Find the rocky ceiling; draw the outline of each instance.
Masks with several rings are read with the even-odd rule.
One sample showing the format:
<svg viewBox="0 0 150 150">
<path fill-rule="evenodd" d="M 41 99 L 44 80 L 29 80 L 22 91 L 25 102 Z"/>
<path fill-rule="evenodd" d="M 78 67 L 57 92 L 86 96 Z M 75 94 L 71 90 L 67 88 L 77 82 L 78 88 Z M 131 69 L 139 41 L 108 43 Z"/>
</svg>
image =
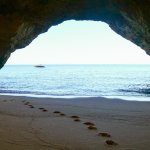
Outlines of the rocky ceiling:
<svg viewBox="0 0 150 150">
<path fill-rule="evenodd" d="M 76 20 L 86 20 L 101 21 L 109 24 L 110 28 L 123 37 L 131 41 L 137 45 L 144 49 L 147 54 L 150 55 L 150 8 L 150 0 L 1 0 L 0 3 L 0 69 L 5 64 L 11 53 L 17 49 L 23 48 L 30 44 L 38 35 L 45 32 L 52 26 L 60 24 L 64 21 L 73 19 Z"/>
</svg>

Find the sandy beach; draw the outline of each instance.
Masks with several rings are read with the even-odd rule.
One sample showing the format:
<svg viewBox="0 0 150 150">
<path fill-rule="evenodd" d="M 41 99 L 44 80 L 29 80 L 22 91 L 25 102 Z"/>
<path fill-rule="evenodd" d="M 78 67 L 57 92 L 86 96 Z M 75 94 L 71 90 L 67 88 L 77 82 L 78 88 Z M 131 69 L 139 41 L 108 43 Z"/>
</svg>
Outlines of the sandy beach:
<svg viewBox="0 0 150 150">
<path fill-rule="evenodd" d="M 127 101 L 123 100 L 115 99 L 111 99 L 99 97 L 91 98 L 38 98 L 18 96 L 2 96 L 1 94 L 0 99 L 0 150 L 150 150 L 150 102 Z"/>
</svg>

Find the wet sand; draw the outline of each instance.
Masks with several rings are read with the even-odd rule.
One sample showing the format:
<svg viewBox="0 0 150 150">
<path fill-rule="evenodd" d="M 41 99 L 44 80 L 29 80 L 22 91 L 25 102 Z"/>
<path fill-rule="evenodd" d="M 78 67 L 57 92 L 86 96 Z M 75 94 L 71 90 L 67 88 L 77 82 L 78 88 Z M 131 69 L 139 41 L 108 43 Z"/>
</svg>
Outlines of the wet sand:
<svg viewBox="0 0 150 150">
<path fill-rule="evenodd" d="M 74 98 L 70 99 L 54 98 L 37 98 L 17 96 L 0 96 L 0 134 L 1 132 L 0 141 L 0 150 L 149 150 L 150 144 L 150 102 L 146 102 L 128 101 L 116 99 L 98 98 Z"/>
</svg>

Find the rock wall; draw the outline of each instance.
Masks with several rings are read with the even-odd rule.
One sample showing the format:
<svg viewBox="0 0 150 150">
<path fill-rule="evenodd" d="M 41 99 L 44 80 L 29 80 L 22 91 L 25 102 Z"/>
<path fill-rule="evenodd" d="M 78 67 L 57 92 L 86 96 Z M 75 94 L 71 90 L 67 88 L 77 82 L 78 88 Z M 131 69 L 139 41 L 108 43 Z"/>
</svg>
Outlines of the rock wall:
<svg viewBox="0 0 150 150">
<path fill-rule="evenodd" d="M 52 26 L 60 24 L 64 21 L 72 19 L 79 20 L 85 20 L 102 21 L 109 24 L 110 28 L 123 37 L 131 41 L 137 45 L 144 49 L 147 54 L 150 55 L 150 18 L 149 20 L 150 12 L 150 0 L 146 0 L 142 1 L 140 0 L 2 0 L 0 3 L 0 69 L 5 64 L 11 53 L 17 49 L 23 48 L 28 45 L 40 34 L 45 32 Z"/>
</svg>

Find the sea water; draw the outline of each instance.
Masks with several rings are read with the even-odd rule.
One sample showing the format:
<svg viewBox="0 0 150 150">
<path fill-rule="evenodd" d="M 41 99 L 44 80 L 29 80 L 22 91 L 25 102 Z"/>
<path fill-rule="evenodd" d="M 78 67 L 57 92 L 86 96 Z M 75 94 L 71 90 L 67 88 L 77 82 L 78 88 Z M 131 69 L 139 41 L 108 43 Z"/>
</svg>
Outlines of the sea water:
<svg viewBox="0 0 150 150">
<path fill-rule="evenodd" d="M 59 97 L 66 96 L 76 96 L 78 97 L 83 96 L 114 97 L 112 98 L 118 97 L 126 99 L 139 100 L 146 100 L 150 101 L 150 65 L 47 65 L 43 68 L 37 68 L 32 65 L 5 65 L 0 71 L 0 93 L 6 95 L 10 94 L 19 95 L 26 96 L 24 95 L 33 96 L 51 96 L 55 97 L 55 96 Z"/>
</svg>

